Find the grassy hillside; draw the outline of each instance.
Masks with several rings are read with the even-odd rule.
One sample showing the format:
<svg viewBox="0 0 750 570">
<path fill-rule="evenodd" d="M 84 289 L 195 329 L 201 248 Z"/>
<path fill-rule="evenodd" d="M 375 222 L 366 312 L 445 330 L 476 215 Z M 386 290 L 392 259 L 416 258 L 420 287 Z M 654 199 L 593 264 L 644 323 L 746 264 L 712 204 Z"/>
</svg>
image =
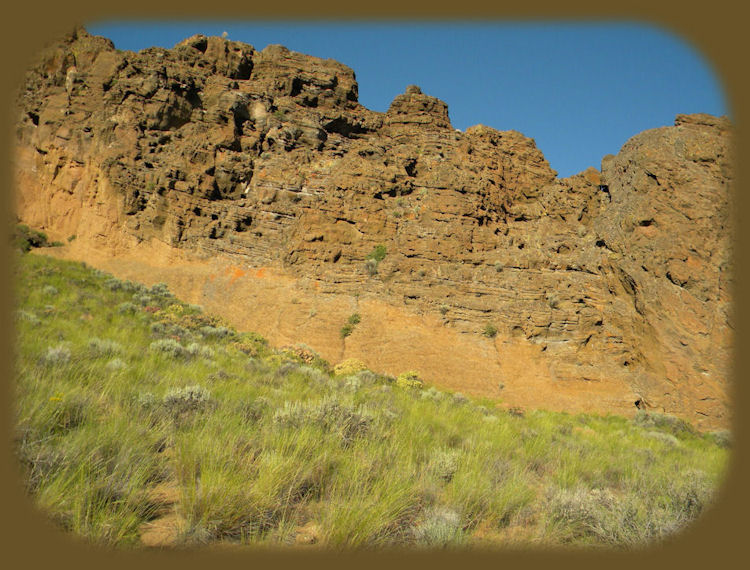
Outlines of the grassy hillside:
<svg viewBox="0 0 750 570">
<path fill-rule="evenodd" d="M 556 544 L 634 546 L 670 535 L 699 515 L 720 483 L 729 456 L 725 434 L 699 434 L 680 420 L 656 414 L 641 414 L 633 419 L 500 409 L 489 401 L 479 402 L 424 386 L 413 373 L 395 379 L 374 374 L 353 361 L 331 368 L 304 345 L 277 352 L 256 335 L 235 332 L 213 317 L 174 298 L 162 284 L 151 287 L 120 281 L 84 265 L 26 254 L 18 262 L 16 448 L 29 494 L 61 527 L 95 541 L 119 546 L 205 544 L 219 541 L 255 545 L 312 545 L 337 548 L 396 546 L 422 547 Z"/>
</svg>

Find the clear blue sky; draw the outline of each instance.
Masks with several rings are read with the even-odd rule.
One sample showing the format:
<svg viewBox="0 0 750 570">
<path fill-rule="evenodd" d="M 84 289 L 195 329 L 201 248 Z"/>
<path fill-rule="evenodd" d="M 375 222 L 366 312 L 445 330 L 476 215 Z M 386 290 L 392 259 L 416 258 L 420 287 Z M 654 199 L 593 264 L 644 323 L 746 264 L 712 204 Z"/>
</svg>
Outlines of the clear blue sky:
<svg viewBox="0 0 750 570">
<path fill-rule="evenodd" d="M 452 124 L 460 130 L 479 123 L 501 130 L 513 129 L 533 138 L 559 176 L 569 176 L 593 165 L 599 169 L 603 155 L 616 153 L 628 138 L 644 130 L 673 124 L 675 115 L 682 113 L 729 114 L 724 89 L 709 62 L 688 41 L 660 28 L 644 24 L 472 23 L 325 23 L 291 22 L 105 22 L 87 24 L 88 32 L 110 38 L 118 49 L 137 51 L 150 46 L 171 47 L 192 34 L 220 35 L 226 30 L 230 39 L 249 43 L 259 50 L 270 44 L 283 44 L 291 50 L 340 61 L 355 70 L 359 86 L 360 103 L 373 110 L 386 111 L 392 99 L 410 84 L 418 84 L 426 94 L 438 97 L 447 103 Z"/>
</svg>

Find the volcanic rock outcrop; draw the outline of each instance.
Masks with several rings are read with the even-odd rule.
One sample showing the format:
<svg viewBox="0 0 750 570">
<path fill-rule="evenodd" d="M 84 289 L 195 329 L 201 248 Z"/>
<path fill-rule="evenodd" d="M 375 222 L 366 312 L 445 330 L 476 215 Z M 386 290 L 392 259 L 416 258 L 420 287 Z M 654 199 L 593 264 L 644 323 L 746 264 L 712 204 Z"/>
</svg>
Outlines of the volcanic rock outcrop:
<svg viewBox="0 0 750 570">
<path fill-rule="evenodd" d="M 601 172 L 593 168 L 560 180 L 531 138 L 479 125 L 460 132 L 451 126 L 446 104 L 411 85 L 382 114 L 360 106 L 355 75 L 347 66 L 271 46 L 259 52 L 247 44 L 196 35 L 170 49 L 152 48 L 136 53 L 115 50 L 111 42 L 79 29 L 43 52 L 19 91 L 16 171 L 18 219 L 68 244 L 57 253 L 89 262 L 121 276 L 149 282 L 166 281 L 178 295 L 224 315 L 237 326 L 261 332 L 277 345 L 305 342 L 333 362 L 357 356 L 373 369 L 394 374 L 414 368 L 430 384 L 497 398 L 510 405 L 577 411 L 632 413 L 640 406 L 676 414 L 708 429 L 728 425 L 732 329 L 731 126 L 726 118 L 680 114 L 673 125 L 633 136 L 616 156 L 604 157 Z M 348 316 L 356 311 L 363 318 L 348 337 L 339 333 Z"/>
</svg>

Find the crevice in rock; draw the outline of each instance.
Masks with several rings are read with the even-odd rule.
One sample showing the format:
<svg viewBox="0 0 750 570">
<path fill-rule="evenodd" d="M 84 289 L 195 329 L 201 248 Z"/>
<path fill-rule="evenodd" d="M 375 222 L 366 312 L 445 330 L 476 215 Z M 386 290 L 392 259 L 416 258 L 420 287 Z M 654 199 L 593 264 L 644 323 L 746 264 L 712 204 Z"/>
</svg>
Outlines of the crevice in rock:
<svg viewBox="0 0 750 570">
<path fill-rule="evenodd" d="M 649 178 L 654 180 L 658 186 L 662 186 L 661 185 L 656 175 L 652 173 L 647 170 L 644 170 L 644 171 Z"/>
<path fill-rule="evenodd" d="M 362 134 L 368 132 L 367 129 L 358 124 L 350 122 L 345 116 L 340 116 L 323 124 L 323 129 L 328 133 L 336 133 L 348 138 L 352 138 L 352 135 Z"/>
</svg>

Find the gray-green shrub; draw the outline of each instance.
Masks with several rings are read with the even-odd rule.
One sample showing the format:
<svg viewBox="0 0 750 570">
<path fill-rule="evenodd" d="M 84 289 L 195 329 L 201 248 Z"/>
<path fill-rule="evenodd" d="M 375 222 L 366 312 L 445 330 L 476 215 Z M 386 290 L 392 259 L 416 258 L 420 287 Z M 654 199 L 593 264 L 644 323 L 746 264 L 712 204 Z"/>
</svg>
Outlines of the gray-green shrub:
<svg viewBox="0 0 750 570">
<path fill-rule="evenodd" d="M 674 416 L 660 413 L 639 410 L 633 418 L 635 424 L 645 428 L 655 428 L 667 431 L 673 435 L 678 437 L 682 435 L 694 433 L 694 429 L 685 421 Z"/>
<path fill-rule="evenodd" d="M 173 357 L 183 357 L 189 354 L 186 349 L 178 342 L 173 339 L 160 339 L 151 343 L 149 347 L 151 351 L 163 353 Z"/>
<path fill-rule="evenodd" d="M 43 363 L 50 366 L 65 364 L 69 362 L 72 354 L 70 348 L 62 344 L 54 347 L 49 347 L 42 357 Z"/>
<path fill-rule="evenodd" d="M 55 296 L 59 294 L 59 290 L 54 286 L 50 285 L 46 285 L 42 290 L 42 294 L 46 296 Z"/>
<path fill-rule="evenodd" d="M 112 358 L 105 366 L 105 370 L 112 372 L 123 370 L 126 366 L 125 362 L 119 358 Z"/>
<path fill-rule="evenodd" d="M 437 478 L 448 483 L 452 478 L 459 466 L 460 460 L 460 452 L 453 449 L 443 449 L 437 451 L 432 458 L 430 468 Z"/>
<path fill-rule="evenodd" d="M 189 356 L 194 357 L 199 357 L 207 359 L 212 359 L 215 355 L 215 351 L 210 347 L 193 342 L 186 347 L 186 352 Z"/>
<path fill-rule="evenodd" d="M 168 411 L 175 413 L 182 413 L 192 411 L 205 410 L 211 403 L 210 392 L 206 389 L 199 385 L 186 386 L 186 387 L 170 389 L 163 398 L 163 404 Z"/>
<path fill-rule="evenodd" d="M 418 545 L 433 548 L 440 548 L 460 544 L 463 540 L 462 524 L 460 515 L 455 510 L 440 506 L 432 508 L 424 514 L 423 519 L 413 530 L 414 536 Z"/>
<path fill-rule="evenodd" d="M 132 298 L 133 303 L 143 306 L 151 305 L 153 301 L 153 297 L 149 295 L 140 293 L 135 293 Z"/>
<path fill-rule="evenodd" d="M 33 325 L 37 325 L 41 322 L 39 318 L 32 312 L 24 310 L 17 310 L 16 313 L 16 317 L 18 320 L 27 322 Z"/>
<path fill-rule="evenodd" d="M 138 306 L 131 302 L 123 302 L 117 306 L 118 313 L 123 314 L 132 314 L 138 312 Z"/>
<path fill-rule="evenodd" d="M 101 339 L 97 337 L 91 338 L 88 345 L 91 352 L 95 357 L 106 356 L 113 356 L 121 353 L 123 349 L 122 345 L 114 341 L 107 339 Z"/>
<path fill-rule="evenodd" d="M 219 327 L 208 326 L 204 326 L 200 328 L 200 333 L 206 338 L 214 338 L 218 339 L 227 337 L 232 336 L 231 331 L 226 327 L 221 326 Z"/>
</svg>

